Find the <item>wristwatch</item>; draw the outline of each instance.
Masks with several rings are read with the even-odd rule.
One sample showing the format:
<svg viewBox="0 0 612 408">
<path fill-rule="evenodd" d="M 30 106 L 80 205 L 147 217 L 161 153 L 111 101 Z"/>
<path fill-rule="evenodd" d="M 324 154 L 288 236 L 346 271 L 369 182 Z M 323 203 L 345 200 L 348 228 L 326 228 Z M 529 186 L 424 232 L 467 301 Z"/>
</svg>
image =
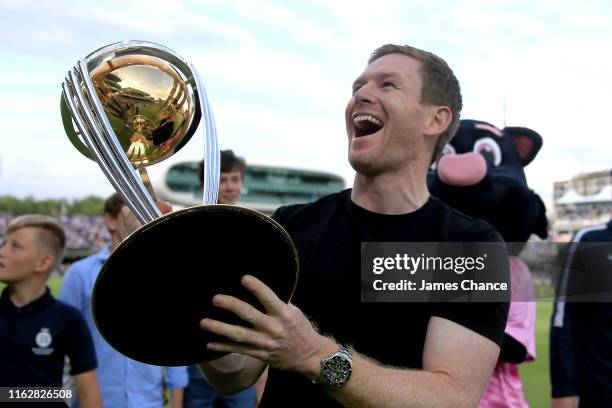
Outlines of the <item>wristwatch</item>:
<svg viewBox="0 0 612 408">
<path fill-rule="evenodd" d="M 346 345 L 341 344 L 338 351 L 321 360 L 321 368 L 318 382 L 324 385 L 336 388 L 343 386 L 349 381 L 352 373 L 352 353 Z"/>
</svg>

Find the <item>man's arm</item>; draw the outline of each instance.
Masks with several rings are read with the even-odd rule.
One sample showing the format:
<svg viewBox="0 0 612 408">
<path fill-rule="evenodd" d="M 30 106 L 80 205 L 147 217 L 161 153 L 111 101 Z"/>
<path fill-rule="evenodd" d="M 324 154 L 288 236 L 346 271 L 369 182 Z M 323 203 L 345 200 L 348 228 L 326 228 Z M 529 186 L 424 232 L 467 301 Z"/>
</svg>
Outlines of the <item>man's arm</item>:
<svg viewBox="0 0 612 408">
<path fill-rule="evenodd" d="M 578 250 L 580 237 L 577 233 L 569 247 L 564 269 L 561 274 L 551 321 L 550 338 L 550 374 L 552 394 L 551 407 L 556 408 L 572 408 L 578 405 L 575 351 L 576 349 L 574 327 L 574 310 L 577 305 L 571 302 L 568 296 L 574 293 L 574 270 L 584 270 Z"/>
<path fill-rule="evenodd" d="M 91 370 L 80 373 L 74 376 L 74 381 L 76 386 L 76 390 L 80 406 L 84 408 L 101 408 L 102 404 L 95 370 Z"/>
<path fill-rule="evenodd" d="M 423 356 L 423 370 L 413 370 L 385 367 L 357 353 L 353 356 L 353 375 L 347 384 L 340 389 L 328 391 L 331 397 L 348 406 L 422 407 L 441 406 L 477 406 L 498 357 L 499 347 L 490 340 L 464 327 L 443 318 L 434 317 L 430 320 Z M 254 277 L 245 277 L 242 281 L 244 286 L 257 297 L 266 310 L 265 314 L 246 303 L 233 297 L 216 295 L 212 300 L 215 305 L 232 312 L 251 324 L 253 328 L 231 325 L 210 319 L 204 319 L 201 323 L 203 328 L 227 338 L 231 341 L 226 343 L 208 342 L 208 349 L 244 354 L 263 361 L 276 368 L 300 373 L 311 380 L 317 380 L 320 375 L 320 360 L 338 350 L 337 342 L 319 334 L 299 309 L 278 299 L 271 289 Z"/>
<path fill-rule="evenodd" d="M 576 372 L 574 352 L 575 348 L 572 330 L 572 323 L 568 317 L 568 313 L 573 305 L 565 302 L 558 302 L 555 306 L 552 318 L 553 322 L 550 333 L 550 373 L 552 393 L 552 407 L 560 408 L 577 406 L 577 391 L 575 374 Z"/>
<path fill-rule="evenodd" d="M 170 407 L 173 408 L 183 408 L 183 404 L 184 388 L 179 388 L 171 390 L 171 394 Z"/>
<path fill-rule="evenodd" d="M 343 405 L 349 407 L 433 407 L 438 406 L 473 407 L 478 405 L 499 354 L 499 347 L 490 340 L 454 322 L 438 317 L 432 317 L 429 324 L 423 355 L 423 370 L 417 370 L 386 367 L 355 352 L 353 360 L 353 373 L 347 385 L 337 390 L 328 390 L 328 394 Z M 318 375 L 318 368 L 309 376 L 314 380 Z"/>
<path fill-rule="evenodd" d="M 266 368 L 254 385 L 256 394 L 256 406 L 260 406 L 259 405 L 261 401 L 267 380 L 268 374 L 268 369 Z"/>
<path fill-rule="evenodd" d="M 165 383 L 170 391 L 171 399 L 171 408 L 181 408 L 183 405 L 183 399 L 184 389 L 188 384 L 189 380 L 188 377 L 187 368 L 183 366 L 178 367 L 166 367 L 166 376 Z"/>
<path fill-rule="evenodd" d="M 576 396 L 571 397 L 553 398 L 551 401 L 551 408 L 578 408 L 579 404 L 578 405 L 579 400 L 577 396 Z"/>
<path fill-rule="evenodd" d="M 350 380 L 345 389 L 339 392 L 334 397 L 347 406 L 429 407 L 440 406 L 474 407 L 478 404 L 498 357 L 499 347 L 490 340 L 464 327 L 443 318 L 433 317 L 429 323 L 423 355 L 423 371 L 386 368 L 358 357 L 355 369 L 355 378 Z"/>
<path fill-rule="evenodd" d="M 255 383 L 267 366 L 264 362 L 255 358 L 245 355 L 232 353 L 226 356 L 199 364 L 200 368 L 204 373 L 208 381 L 219 394 L 224 395 L 230 395 L 246 389 Z"/>
<path fill-rule="evenodd" d="M 101 407 L 100 394 L 98 386 L 96 370 L 97 366 L 97 360 L 91 334 L 81 313 L 73 309 L 69 309 L 70 313 L 66 344 L 66 354 L 70 360 L 71 370 L 79 400 L 82 407 Z"/>
</svg>

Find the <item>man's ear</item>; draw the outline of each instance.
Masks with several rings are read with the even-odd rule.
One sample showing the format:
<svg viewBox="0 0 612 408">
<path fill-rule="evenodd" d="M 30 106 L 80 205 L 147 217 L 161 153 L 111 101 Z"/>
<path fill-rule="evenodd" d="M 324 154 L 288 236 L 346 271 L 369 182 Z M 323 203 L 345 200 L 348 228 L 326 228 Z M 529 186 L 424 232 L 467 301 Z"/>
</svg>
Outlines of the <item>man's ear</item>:
<svg viewBox="0 0 612 408">
<path fill-rule="evenodd" d="M 431 106 L 431 110 L 425 130 L 425 135 L 439 135 L 446 131 L 451 124 L 453 115 L 449 107 L 443 106 Z"/>
<path fill-rule="evenodd" d="M 542 137 L 536 132 L 528 128 L 520 127 L 507 127 L 503 130 L 511 136 L 515 144 L 521 160 L 523 167 L 527 166 L 536 156 L 542 146 L 543 142 Z"/>
<path fill-rule="evenodd" d="M 103 216 L 103 220 L 107 228 L 110 232 L 113 232 L 117 230 L 117 223 L 119 222 L 118 217 L 112 215 L 108 213 L 104 213 Z"/>
</svg>

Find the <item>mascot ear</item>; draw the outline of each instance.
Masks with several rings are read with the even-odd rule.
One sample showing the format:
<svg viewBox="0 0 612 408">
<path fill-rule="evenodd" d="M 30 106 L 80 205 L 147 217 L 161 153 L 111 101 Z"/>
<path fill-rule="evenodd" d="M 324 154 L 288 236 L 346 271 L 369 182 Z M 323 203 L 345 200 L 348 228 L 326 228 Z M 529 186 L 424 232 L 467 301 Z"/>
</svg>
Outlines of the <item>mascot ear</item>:
<svg viewBox="0 0 612 408">
<path fill-rule="evenodd" d="M 543 142 L 542 137 L 536 132 L 530 129 L 521 127 L 507 127 L 503 130 L 508 133 L 514 141 L 522 163 L 525 168 L 536 156 L 542 146 Z"/>
</svg>

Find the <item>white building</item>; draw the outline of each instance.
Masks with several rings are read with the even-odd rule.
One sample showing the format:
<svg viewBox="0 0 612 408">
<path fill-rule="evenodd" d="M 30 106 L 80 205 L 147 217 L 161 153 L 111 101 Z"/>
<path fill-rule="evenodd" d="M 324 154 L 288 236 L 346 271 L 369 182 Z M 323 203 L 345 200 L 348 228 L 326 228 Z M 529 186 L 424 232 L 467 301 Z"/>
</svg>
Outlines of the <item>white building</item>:
<svg viewBox="0 0 612 408">
<path fill-rule="evenodd" d="M 555 241 L 564 242 L 570 241 L 574 233 L 583 228 L 607 222 L 612 216 L 612 170 L 606 170 L 578 175 L 567 181 L 559 181 L 554 183 L 554 205 L 556 218 L 554 225 Z"/>
</svg>

